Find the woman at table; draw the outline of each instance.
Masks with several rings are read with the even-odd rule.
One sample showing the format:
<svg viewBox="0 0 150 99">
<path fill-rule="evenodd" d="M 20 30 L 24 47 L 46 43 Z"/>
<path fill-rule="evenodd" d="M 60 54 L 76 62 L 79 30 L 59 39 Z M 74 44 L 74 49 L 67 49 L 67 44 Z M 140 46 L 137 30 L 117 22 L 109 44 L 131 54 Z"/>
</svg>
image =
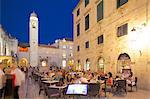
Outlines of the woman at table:
<svg viewBox="0 0 150 99">
<path fill-rule="evenodd" d="M 134 78 L 133 73 L 132 71 L 130 75 L 127 79 L 127 84 L 130 85 L 131 83 L 132 86 L 135 85 L 135 76 Z"/>
<path fill-rule="evenodd" d="M 100 94 L 102 96 L 103 96 L 105 91 L 107 91 L 111 92 L 113 84 L 113 80 L 112 73 L 110 71 L 108 74 L 109 77 L 106 81 L 106 86 L 105 83 L 101 85 Z"/>
</svg>

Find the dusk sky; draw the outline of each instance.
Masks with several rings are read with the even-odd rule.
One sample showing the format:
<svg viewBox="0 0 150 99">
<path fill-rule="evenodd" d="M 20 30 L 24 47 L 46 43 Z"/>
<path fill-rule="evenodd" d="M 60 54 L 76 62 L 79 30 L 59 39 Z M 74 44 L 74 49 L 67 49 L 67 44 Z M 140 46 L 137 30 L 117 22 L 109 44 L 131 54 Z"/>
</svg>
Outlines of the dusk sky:
<svg viewBox="0 0 150 99">
<path fill-rule="evenodd" d="M 19 42 L 28 42 L 29 38 L 29 18 L 30 14 L 34 11 L 37 13 L 39 20 L 39 43 L 46 43 L 44 44 L 55 42 L 53 41 L 59 38 L 65 38 L 63 37 L 72 38 L 73 36 L 73 21 L 72 12 L 75 7 L 79 1 L 80 0 L 0 0 L 0 25 L 1 23 L 3 27 L 5 31 L 6 31 L 19 40 Z"/>
</svg>

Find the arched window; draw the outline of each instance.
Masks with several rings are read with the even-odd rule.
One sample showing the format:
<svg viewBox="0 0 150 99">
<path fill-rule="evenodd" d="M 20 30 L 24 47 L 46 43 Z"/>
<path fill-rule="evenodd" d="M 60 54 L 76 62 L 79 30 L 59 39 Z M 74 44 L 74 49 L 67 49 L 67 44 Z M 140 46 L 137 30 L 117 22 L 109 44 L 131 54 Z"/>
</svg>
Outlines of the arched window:
<svg viewBox="0 0 150 99">
<path fill-rule="evenodd" d="M 85 63 L 84 70 L 89 70 L 90 68 L 90 60 L 87 58 Z"/>
<path fill-rule="evenodd" d="M 98 60 L 98 70 L 105 72 L 104 71 L 104 60 L 101 56 Z"/>
<path fill-rule="evenodd" d="M 79 59 L 77 62 L 77 68 L 75 69 L 80 70 L 81 70 L 81 64 Z"/>
<path fill-rule="evenodd" d="M 62 65 L 64 69 L 66 66 L 66 60 L 62 60 Z"/>
<path fill-rule="evenodd" d="M 131 60 L 129 55 L 125 53 L 123 53 L 119 55 L 117 65 L 117 71 L 118 73 L 122 72 L 122 69 L 131 69 L 130 63 L 131 65 Z"/>
</svg>

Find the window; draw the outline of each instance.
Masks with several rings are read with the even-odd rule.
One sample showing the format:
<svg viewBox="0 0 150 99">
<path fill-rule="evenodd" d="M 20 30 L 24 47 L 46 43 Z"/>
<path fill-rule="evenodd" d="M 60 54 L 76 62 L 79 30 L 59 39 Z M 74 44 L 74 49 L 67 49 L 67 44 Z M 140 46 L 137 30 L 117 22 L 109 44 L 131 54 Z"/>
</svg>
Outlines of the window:
<svg viewBox="0 0 150 99">
<path fill-rule="evenodd" d="M 74 48 L 71 46 L 68 48 L 71 50 Z"/>
<path fill-rule="evenodd" d="M 77 62 L 77 70 L 81 70 L 81 64 L 79 59 Z"/>
<path fill-rule="evenodd" d="M 77 16 L 81 15 L 80 14 L 80 9 L 78 9 L 77 12 Z"/>
<path fill-rule="evenodd" d="M 89 0 L 85 0 L 85 7 L 89 4 Z"/>
<path fill-rule="evenodd" d="M 80 46 L 78 44 L 77 49 L 78 53 L 80 50 Z"/>
<path fill-rule="evenodd" d="M 98 44 L 99 44 L 103 43 L 104 39 L 103 40 L 103 35 L 102 35 L 98 37 Z"/>
<path fill-rule="evenodd" d="M 66 56 L 66 53 L 63 53 L 62 57 L 65 58 L 66 58 L 67 54 Z"/>
<path fill-rule="evenodd" d="M 77 36 L 81 35 L 80 34 L 80 22 L 77 26 Z"/>
<path fill-rule="evenodd" d="M 47 66 L 47 62 L 46 61 L 42 61 L 42 65 L 43 67 Z"/>
<path fill-rule="evenodd" d="M 117 35 L 118 37 L 123 36 L 129 34 L 127 33 L 128 31 L 128 24 L 125 24 L 123 25 L 119 27 L 118 27 L 117 31 Z"/>
<path fill-rule="evenodd" d="M 85 44 L 85 48 L 89 48 L 89 42 L 88 40 Z"/>
<path fill-rule="evenodd" d="M 84 67 L 84 70 L 89 70 L 90 68 L 90 61 L 87 57 Z"/>
<path fill-rule="evenodd" d="M 73 57 L 73 53 L 70 53 L 70 57 Z"/>
<path fill-rule="evenodd" d="M 103 0 L 97 5 L 97 22 L 103 19 Z"/>
<path fill-rule="evenodd" d="M 63 49 L 66 49 L 68 47 L 65 45 L 63 45 Z"/>
<path fill-rule="evenodd" d="M 117 8 L 118 8 L 128 2 L 128 0 L 117 0 Z"/>
<path fill-rule="evenodd" d="M 64 69 L 66 66 L 66 60 L 62 60 L 62 65 Z"/>
<path fill-rule="evenodd" d="M 89 28 L 89 13 L 85 18 L 85 30 L 88 30 Z"/>
<path fill-rule="evenodd" d="M 100 57 L 98 60 L 98 69 L 104 72 L 104 59 Z"/>
</svg>

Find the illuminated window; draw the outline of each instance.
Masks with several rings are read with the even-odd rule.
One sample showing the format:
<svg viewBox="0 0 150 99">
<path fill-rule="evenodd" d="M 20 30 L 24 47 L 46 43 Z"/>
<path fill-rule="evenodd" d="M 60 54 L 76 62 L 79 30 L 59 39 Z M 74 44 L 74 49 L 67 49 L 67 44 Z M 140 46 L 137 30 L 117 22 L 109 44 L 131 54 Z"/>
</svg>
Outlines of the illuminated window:
<svg viewBox="0 0 150 99">
<path fill-rule="evenodd" d="M 98 61 L 98 69 L 104 72 L 104 59 L 103 58 L 99 58 Z"/>
<path fill-rule="evenodd" d="M 63 53 L 62 57 L 63 55 L 63 58 L 66 58 L 66 53 Z"/>
<path fill-rule="evenodd" d="M 71 45 L 70 48 L 71 51 L 73 49 Z"/>
<path fill-rule="evenodd" d="M 80 70 L 81 70 L 81 64 L 79 59 L 77 62 L 77 69 Z"/>
<path fill-rule="evenodd" d="M 62 66 L 65 67 L 66 67 L 66 60 L 63 60 L 62 62 Z"/>
<path fill-rule="evenodd" d="M 65 45 L 63 45 L 63 49 L 66 49 L 68 47 Z"/>
<path fill-rule="evenodd" d="M 86 59 L 86 62 L 84 66 L 84 70 L 89 70 L 90 68 L 90 60 L 88 59 Z"/>
<path fill-rule="evenodd" d="M 47 62 L 46 61 L 42 61 L 42 65 L 43 67 L 47 66 Z"/>
</svg>

